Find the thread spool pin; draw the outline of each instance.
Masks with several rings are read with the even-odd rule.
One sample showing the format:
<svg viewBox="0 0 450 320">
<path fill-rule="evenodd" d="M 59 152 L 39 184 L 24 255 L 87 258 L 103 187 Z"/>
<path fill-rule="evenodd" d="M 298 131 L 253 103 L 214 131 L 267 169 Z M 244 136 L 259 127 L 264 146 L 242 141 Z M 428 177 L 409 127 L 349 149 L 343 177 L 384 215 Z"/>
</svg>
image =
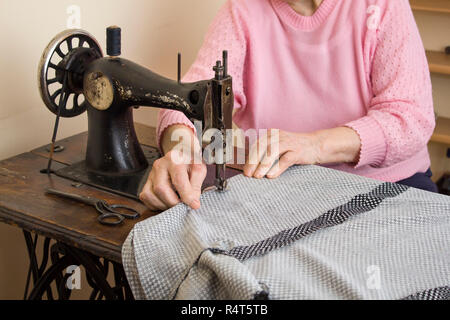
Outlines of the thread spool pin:
<svg viewBox="0 0 450 320">
<path fill-rule="evenodd" d="M 121 30 L 122 29 L 117 26 L 112 26 L 107 28 L 107 55 L 112 57 L 116 57 L 121 55 Z"/>
</svg>

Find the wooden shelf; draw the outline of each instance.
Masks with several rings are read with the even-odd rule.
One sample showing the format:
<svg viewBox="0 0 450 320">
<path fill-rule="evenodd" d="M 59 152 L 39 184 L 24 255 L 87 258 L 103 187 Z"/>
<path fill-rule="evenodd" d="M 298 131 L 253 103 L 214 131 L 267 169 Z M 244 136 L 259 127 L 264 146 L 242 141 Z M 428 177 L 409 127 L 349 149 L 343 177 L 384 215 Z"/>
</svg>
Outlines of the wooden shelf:
<svg viewBox="0 0 450 320">
<path fill-rule="evenodd" d="M 436 128 L 434 133 L 431 139 L 432 142 L 440 143 L 450 145 L 450 119 L 446 118 L 439 117 L 437 120 L 436 124 Z"/>
<path fill-rule="evenodd" d="M 450 0 L 410 0 L 410 3 L 413 10 L 420 11 L 434 12 L 443 13 L 450 13 Z"/>
<path fill-rule="evenodd" d="M 430 70 L 430 72 L 450 75 L 450 55 L 448 55 L 443 52 L 429 51 L 426 52 Z"/>
</svg>

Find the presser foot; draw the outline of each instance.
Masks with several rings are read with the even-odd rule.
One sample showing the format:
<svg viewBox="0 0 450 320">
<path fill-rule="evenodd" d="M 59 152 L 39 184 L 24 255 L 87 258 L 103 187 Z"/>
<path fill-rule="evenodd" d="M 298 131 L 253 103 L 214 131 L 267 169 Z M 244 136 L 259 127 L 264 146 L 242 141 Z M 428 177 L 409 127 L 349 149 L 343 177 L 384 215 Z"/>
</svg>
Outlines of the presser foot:
<svg viewBox="0 0 450 320">
<path fill-rule="evenodd" d="M 226 178 L 226 165 L 224 164 L 216 164 L 216 173 L 215 184 L 214 184 L 217 189 L 217 191 L 222 192 L 226 192 L 228 189 L 228 182 Z"/>
<path fill-rule="evenodd" d="M 216 179 L 215 188 L 216 188 L 218 192 L 225 192 L 229 190 L 228 187 L 228 181 L 220 179 L 218 179 L 217 181 Z"/>
</svg>

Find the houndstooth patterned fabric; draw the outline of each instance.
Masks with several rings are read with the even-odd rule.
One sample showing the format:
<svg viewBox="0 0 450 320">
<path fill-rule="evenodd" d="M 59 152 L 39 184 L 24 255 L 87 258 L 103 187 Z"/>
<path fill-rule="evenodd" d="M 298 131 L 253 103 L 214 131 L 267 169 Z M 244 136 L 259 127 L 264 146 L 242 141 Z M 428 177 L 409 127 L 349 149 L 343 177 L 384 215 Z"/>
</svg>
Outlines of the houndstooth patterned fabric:
<svg viewBox="0 0 450 320">
<path fill-rule="evenodd" d="M 448 287 L 442 287 L 424 291 L 408 297 L 403 300 L 450 300 L 450 286 Z"/>
<path fill-rule="evenodd" d="M 237 176 L 230 179 L 230 190 L 225 193 L 211 191 L 202 195 L 202 208 L 195 211 L 182 204 L 137 224 L 128 237 L 122 248 L 123 264 L 131 287 L 136 299 L 376 299 L 446 298 L 441 288 L 450 287 L 450 197 L 390 183 L 385 183 L 317 166 L 292 167 L 278 180 L 258 180 Z"/>
</svg>

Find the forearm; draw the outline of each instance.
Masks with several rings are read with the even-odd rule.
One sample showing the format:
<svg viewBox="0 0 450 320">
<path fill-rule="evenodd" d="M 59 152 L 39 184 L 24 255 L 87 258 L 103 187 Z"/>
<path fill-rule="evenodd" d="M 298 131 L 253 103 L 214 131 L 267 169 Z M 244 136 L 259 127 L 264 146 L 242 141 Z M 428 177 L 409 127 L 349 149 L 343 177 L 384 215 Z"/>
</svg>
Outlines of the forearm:
<svg viewBox="0 0 450 320">
<path fill-rule="evenodd" d="M 361 146 L 361 141 L 357 132 L 350 128 L 346 127 L 339 127 L 336 128 L 318 131 L 313 134 L 317 138 L 318 152 L 318 160 L 319 164 L 342 163 L 358 163 Z"/>
<path fill-rule="evenodd" d="M 193 130 L 186 125 L 181 124 L 177 124 L 169 127 L 162 133 L 161 142 L 161 148 L 163 153 L 166 154 L 171 151 L 175 147 L 180 145 L 180 143 L 187 146 L 192 147 L 192 149 L 198 145 L 198 143 Z"/>
</svg>

